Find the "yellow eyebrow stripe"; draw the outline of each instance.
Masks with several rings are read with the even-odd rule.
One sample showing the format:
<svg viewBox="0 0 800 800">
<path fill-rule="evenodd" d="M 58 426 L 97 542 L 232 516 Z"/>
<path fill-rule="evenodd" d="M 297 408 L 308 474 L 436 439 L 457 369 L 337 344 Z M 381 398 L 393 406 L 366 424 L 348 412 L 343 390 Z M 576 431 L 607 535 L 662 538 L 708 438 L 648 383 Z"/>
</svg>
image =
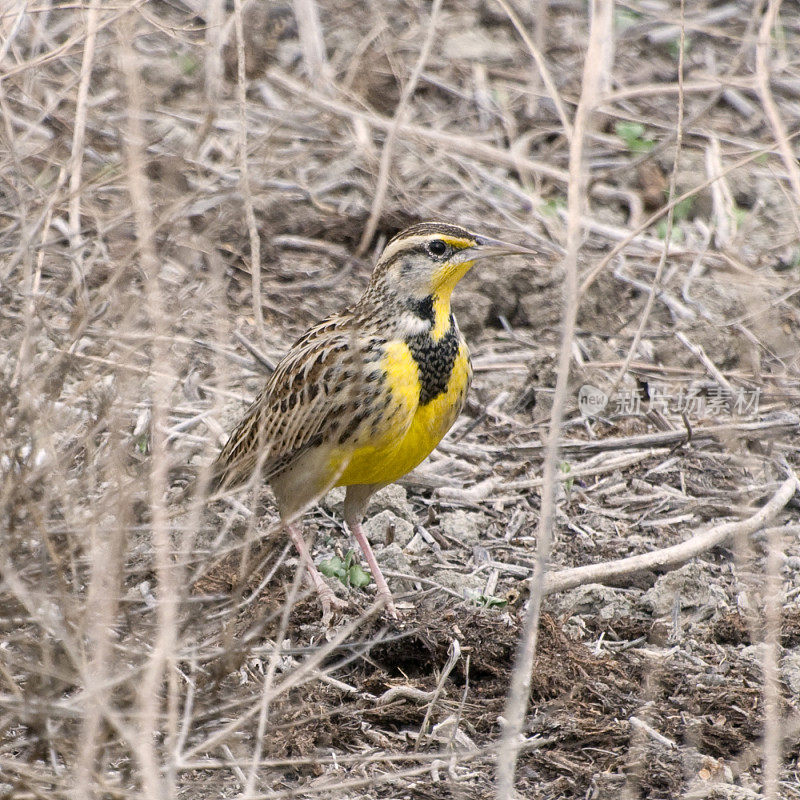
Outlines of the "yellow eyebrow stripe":
<svg viewBox="0 0 800 800">
<path fill-rule="evenodd" d="M 446 236 L 440 236 L 436 238 L 457 249 L 464 249 L 472 246 L 476 243 L 469 239 Z"/>
</svg>

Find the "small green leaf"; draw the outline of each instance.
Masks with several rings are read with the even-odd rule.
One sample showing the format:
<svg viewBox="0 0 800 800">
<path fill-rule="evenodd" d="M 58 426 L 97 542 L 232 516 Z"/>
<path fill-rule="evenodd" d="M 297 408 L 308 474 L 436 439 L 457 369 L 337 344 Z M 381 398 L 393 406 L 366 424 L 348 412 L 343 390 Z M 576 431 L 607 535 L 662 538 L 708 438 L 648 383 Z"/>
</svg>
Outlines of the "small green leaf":
<svg viewBox="0 0 800 800">
<path fill-rule="evenodd" d="M 479 594 L 474 597 L 473 601 L 476 606 L 483 607 L 488 609 L 495 608 L 502 608 L 508 606 L 508 601 L 507 599 L 489 595 Z"/>
<path fill-rule="evenodd" d="M 679 60 L 680 50 L 680 38 L 676 38 L 668 43 L 667 48 L 669 53 L 674 60 Z M 691 38 L 687 36 L 688 37 L 684 37 L 684 42 L 683 49 L 684 57 L 688 54 L 692 44 Z"/>
<path fill-rule="evenodd" d="M 574 479 L 570 476 L 564 483 L 565 492 L 569 501 L 571 493 L 574 483 Z M 559 466 L 560 471 L 567 476 L 571 471 L 571 465 L 566 461 L 562 461 Z"/>
<path fill-rule="evenodd" d="M 635 11 L 628 9 L 617 9 L 614 13 L 614 22 L 615 26 L 618 31 L 623 31 L 641 21 L 642 15 Z"/>
<path fill-rule="evenodd" d="M 633 140 L 644 137 L 645 129 L 643 124 L 631 121 L 618 121 L 615 125 L 615 133 L 627 143 Z"/>
<path fill-rule="evenodd" d="M 671 241 L 678 243 L 683 241 L 684 237 L 684 232 L 680 227 L 673 225 L 671 235 Z M 656 225 L 656 229 L 658 237 L 663 240 L 666 238 L 667 224 L 666 220 L 661 220 Z"/>
<path fill-rule="evenodd" d="M 737 227 L 740 227 L 744 222 L 748 214 L 748 210 L 739 206 L 734 204 L 732 215 Z"/>
<path fill-rule="evenodd" d="M 345 574 L 344 564 L 338 556 L 334 556 L 319 563 L 319 568 L 320 572 L 327 577 L 336 577 L 341 580 Z"/>
<path fill-rule="evenodd" d="M 673 220 L 680 221 L 688 219 L 689 215 L 692 212 L 694 197 L 688 197 L 676 204 L 673 210 Z"/>
<path fill-rule="evenodd" d="M 177 56 L 177 60 L 180 71 L 184 76 L 189 77 L 196 73 L 200 66 L 200 62 L 192 53 L 182 53 Z"/>
<path fill-rule="evenodd" d="M 542 212 L 550 216 L 556 216 L 558 212 L 566 207 L 566 200 L 562 197 L 548 199 L 542 206 Z"/>
<path fill-rule="evenodd" d="M 356 588 L 362 588 L 370 583 L 372 579 L 370 574 L 366 571 L 358 564 L 352 564 L 347 571 L 347 583 Z"/>
<path fill-rule="evenodd" d="M 319 569 L 323 576 L 337 578 L 343 585 L 361 588 L 371 583 L 371 575 L 358 564 L 354 553 L 351 549 L 345 556 L 344 560 L 336 556 L 320 561 Z"/>
<path fill-rule="evenodd" d="M 628 149 L 634 153 L 645 153 L 650 151 L 654 147 L 655 141 L 645 136 L 646 130 L 644 125 L 640 123 L 631 121 L 618 121 L 615 125 L 615 132 L 625 143 Z"/>
</svg>

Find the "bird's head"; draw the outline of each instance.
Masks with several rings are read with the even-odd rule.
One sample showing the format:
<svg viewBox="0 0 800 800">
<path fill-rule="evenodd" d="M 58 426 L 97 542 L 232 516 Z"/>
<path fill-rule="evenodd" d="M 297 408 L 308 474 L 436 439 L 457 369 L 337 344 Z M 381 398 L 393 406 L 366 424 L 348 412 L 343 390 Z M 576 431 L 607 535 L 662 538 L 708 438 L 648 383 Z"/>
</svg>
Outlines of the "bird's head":
<svg viewBox="0 0 800 800">
<path fill-rule="evenodd" d="M 389 296 L 405 310 L 435 325 L 436 307 L 449 314 L 449 297 L 458 281 L 481 259 L 512 254 L 537 255 L 534 250 L 488 237 L 451 224 L 436 222 L 423 222 L 405 229 L 389 241 L 375 267 L 370 289 Z"/>
</svg>

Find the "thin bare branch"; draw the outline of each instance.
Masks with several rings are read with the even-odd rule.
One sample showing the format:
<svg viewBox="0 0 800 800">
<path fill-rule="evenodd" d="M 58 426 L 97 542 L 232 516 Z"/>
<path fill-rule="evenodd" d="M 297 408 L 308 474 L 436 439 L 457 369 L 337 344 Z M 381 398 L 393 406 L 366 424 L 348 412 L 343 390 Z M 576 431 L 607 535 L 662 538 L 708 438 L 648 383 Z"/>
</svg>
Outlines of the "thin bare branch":
<svg viewBox="0 0 800 800">
<path fill-rule="evenodd" d="M 248 159 L 246 72 L 245 45 L 242 10 L 242 0 L 234 0 L 234 6 L 237 52 L 238 147 L 238 162 L 240 174 L 241 188 L 249 236 L 252 301 L 253 314 L 257 336 L 262 343 L 264 339 L 264 325 L 261 290 L 261 244 L 255 214 Z"/>
<path fill-rule="evenodd" d="M 543 477 L 541 509 L 537 535 L 536 570 L 531 581 L 531 595 L 506 702 L 497 771 L 497 800 L 511 800 L 514 794 L 514 780 L 523 724 L 528 705 L 532 666 L 536 650 L 541 604 L 550 554 L 555 507 L 556 470 L 562 421 L 566 401 L 573 341 L 578 308 L 577 259 L 582 237 L 581 221 L 587 201 L 587 173 L 584 148 L 592 113 L 598 99 L 601 76 L 598 66 L 604 39 L 611 36 L 613 3 L 608 0 L 593 0 L 591 7 L 591 21 L 588 45 L 584 65 L 581 96 L 576 111 L 573 134 L 569 150 L 570 177 L 567 204 L 568 211 L 566 251 L 563 264 L 565 274 L 563 315 L 557 377 L 542 473 Z"/>
<path fill-rule="evenodd" d="M 674 216 L 674 206 L 668 204 L 663 247 L 648 295 L 634 335 L 623 364 L 612 382 L 612 391 L 618 387 L 627 373 L 630 364 L 637 352 L 646 326 L 653 308 L 657 294 L 660 290 L 664 268 L 670 253 Z M 676 125 L 675 148 L 668 192 L 668 200 L 675 196 L 683 136 L 683 119 L 684 97 L 683 90 L 685 38 L 684 11 L 685 0 L 680 0 L 680 26 L 678 68 L 678 103 Z"/>
<path fill-rule="evenodd" d="M 603 583 L 613 581 L 649 569 L 662 569 L 675 567 L 737 536 L 748 536 L 761 529 L 778 515 L 791 499 L 797 489 L 797 483 L 794 476 L 784 481 L 769 501 L 761 509 L 746 520 L 724 523 L 698 533 L 682 543 L 651 552 L 617 560 L 567 569 L 549 575 L 546 582 L 546 594 L 560 592 L 590 583 Z M 800 529 L 794 525 L 788 532 L 797 533 Z"/>
<path fill-rule="evenodd" d="M 571 124 L 556 86 L 540 50 L 534 43 L 528 34 L 518 16 L 506 0 L 496 0 L 506 13 L 525 44 L 533 59 L 550 98 L 555 106 L 566 138 L 570 141 L 573 133 Z M 542 4 L 543 8 L 547 4 Z"/>
<path fill-rule="evenodd" d="M 404 123 L 408 114 L 408 108 L 427 60 L 436 35 L 436 31 L 442 0 L 434 0 L 427 28 L 427 33 L 414 68 L 404 88 L 395 111 L 393 123 L 389 129 L 382 149 L 375 191 L 369 215 L 357 249 L 357 254 L 362 257 L 367 251 L 372 241 L 381 215 L 389 183 L 389 172 L 394 152 L 397 135 L 400 128 Z"/>
<path fill-rule="evenodd" d="M 769 0 L 759 31 L 756 52 L 756 75 L 761 102 L 772 129 L 775 140 L 787 171 L 794 196 L 795 203 L 800 206 L 800 167 L 798 167 L 797 158 L 790 145 L 790 137 L 787 132 L 774 99 L 770 85 L 771 72 L 770 67 L 770 53 L 773 31 L 776 25 L 782 0 Z"/>
<path fill-rule="evenodd" d="M 141 711 L 137 752 L 145 796 L 151 800 L 174 794 L 174 788 L 163 785 L 161 760 L 158 754 L 156 735 L 160 728 L 162 682 L 165 674 L 175 670 L 175 647 L 177 643 L 177 604 L 179 595 L 176 568 L 174 564 L 165 497 L 169 482 L 165 433 L 171 383 L 156 381 L 153 385 L 151 399 L 149 500 L 157 589 L 157 634 L 143 675 L 138 698 Z M 132 46 L 132 21 L 130 17 L 121 24 L 120 47 L 120 65 L 126 80 L 128 107 L 128 125 L 126 145 L 128 188 L 135 218 L 137 243 L 144 275 L 149 318 L 153 337 L 154 362 L 163 370 L 169 366 L 169 354 L 166 345 L 166 330 L 160 266 L 153 239 L 154 223 L 145 163 L 144 96 L 137 55 Z M 169 727 L 177 729 L 177 719 L 169 719 Z"/>
</svg>

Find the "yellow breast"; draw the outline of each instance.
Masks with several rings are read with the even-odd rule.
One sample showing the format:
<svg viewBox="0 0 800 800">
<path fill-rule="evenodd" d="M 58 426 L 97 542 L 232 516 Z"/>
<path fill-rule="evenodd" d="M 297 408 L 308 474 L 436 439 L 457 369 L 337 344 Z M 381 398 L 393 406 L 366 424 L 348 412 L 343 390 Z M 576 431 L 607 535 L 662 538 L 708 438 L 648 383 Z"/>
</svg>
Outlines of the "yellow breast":
<svg viewBox="0 0 800 800">
<path fill-rule="evenodd" d="M 461 341 L 444 391 L 424 405 L 419 404 L 421 384 L 419 368 L 408 345 L 400 340 L 388 343 L 381 363 L 386 377 L 386 387 L 391 393 L 391 400 L 382 416 L 382 423 L 371 431 L 366 430 L 354 451 L 338 455 L 349 460 L 336 485 L 369 484 L 383 484 L 393 482 L 421 463 L 436 446 L 455 421 L 464 405 L 471 378 L 471 368 L 468 349 L 465 342 Z"/>
</svg>

